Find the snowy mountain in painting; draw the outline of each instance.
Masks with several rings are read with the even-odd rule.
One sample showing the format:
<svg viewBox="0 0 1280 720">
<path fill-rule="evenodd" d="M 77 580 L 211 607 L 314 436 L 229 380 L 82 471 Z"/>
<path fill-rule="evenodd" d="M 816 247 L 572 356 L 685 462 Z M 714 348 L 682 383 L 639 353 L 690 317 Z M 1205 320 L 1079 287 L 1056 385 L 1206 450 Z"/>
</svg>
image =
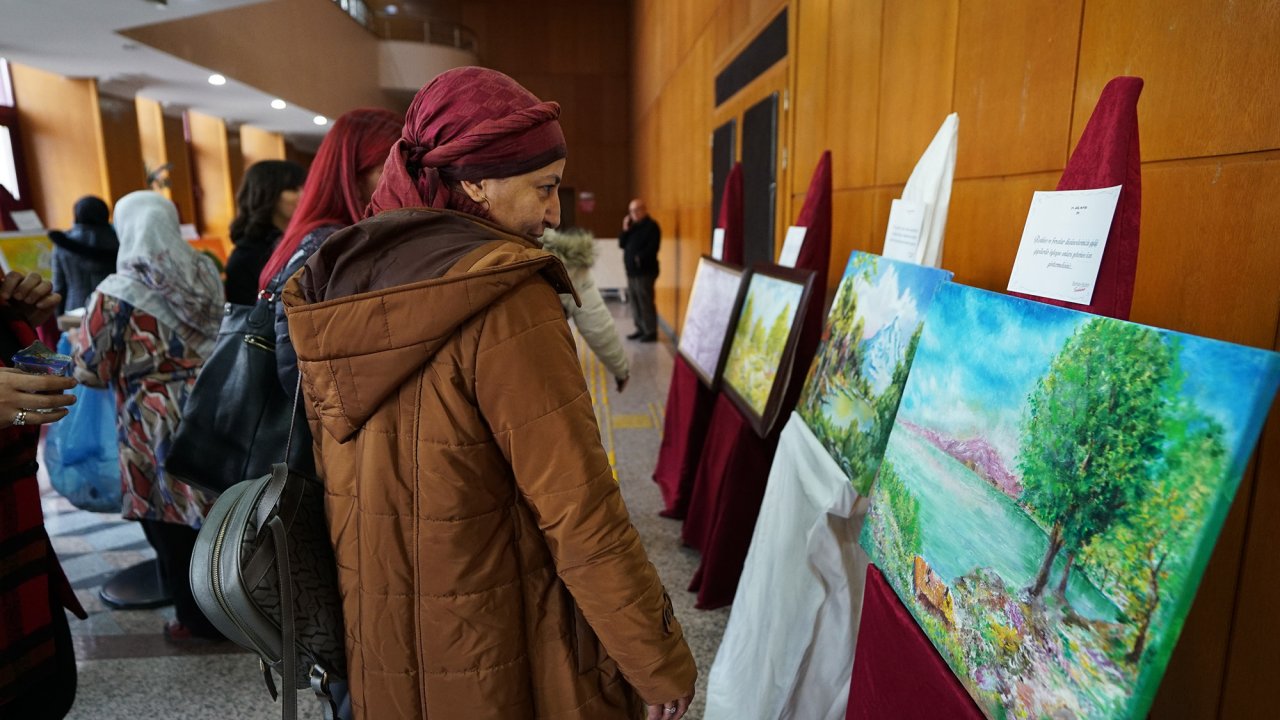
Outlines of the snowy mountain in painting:
<svg viewBox="0 0 1280 720">
<path fill-rule="evenodd" d="M 906 347 L 900 327 L 900 320 L 896 318 L 880 329 L 875 335 L 861 343 L 860 349 L 865 359 L 864 375 L 869 381 L 874 394 L 879 397 L 891 384 L 895 367 L 904 358 Z"/>
</svg>

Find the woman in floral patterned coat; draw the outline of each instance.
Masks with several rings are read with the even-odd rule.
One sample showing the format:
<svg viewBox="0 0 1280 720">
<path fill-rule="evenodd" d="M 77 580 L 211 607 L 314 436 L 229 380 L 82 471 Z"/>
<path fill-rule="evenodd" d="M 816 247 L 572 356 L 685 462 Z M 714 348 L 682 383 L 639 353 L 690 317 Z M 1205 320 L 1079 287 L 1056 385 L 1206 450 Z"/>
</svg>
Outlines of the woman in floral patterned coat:
<svg viewBox="0 0 1280 720">
<path fill-rule="evenodd" d="M 142 191 L 125 196 L 115 207 L 116 226 L 120 241 L 116 273 L 104 280 L 90 298 L 75 348 L 77 379 L 90 386 L 111 386 L 116 390 L 124 518 L 140 520 L 148 540 L 156 550 L 163 582 L 174 599 L 177 621 L 165 625 L 165 635 L 172 640 L 220 636 L 196 606 L 187 578 L 192 547 L 211 499 L 198 490 L 169 478 L 164 471 L 165 459 L 187 397 L 206 358 L 212 350 L 219 327 L 224 294 L 213 262 L 190 247 L 181 237 L 176 209 L 169 200 L 154 192 Z"/>
</svg>

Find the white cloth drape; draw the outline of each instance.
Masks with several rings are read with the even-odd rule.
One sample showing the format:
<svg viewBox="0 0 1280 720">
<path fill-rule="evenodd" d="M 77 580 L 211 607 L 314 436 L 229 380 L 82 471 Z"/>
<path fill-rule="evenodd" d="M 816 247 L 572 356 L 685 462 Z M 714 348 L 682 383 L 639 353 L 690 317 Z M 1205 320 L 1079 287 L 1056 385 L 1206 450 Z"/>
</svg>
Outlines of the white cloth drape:
<svg viewBox="0 0 1280 720">
<path fill-rule="evenodd" d="M 951 113 L 946 118 L 916 165 L 903 190 L 902 199 L 927 203 L 918 251 L 917 264 L 932 267 L 940 267 L 945 230 L 956 162 L 958 138 L 958 113 Z"/>
<path fill-rule="evenodd" d="M 867 558 L 856 542 L 865 516 L 865 502 L 860 503 L 848 479 L 798 414 L 793 413 L 782 434 L 725 634 L 710 673 L 705 719 L 710 720 L 842 720 L 846 711 Z"/>
</svg>

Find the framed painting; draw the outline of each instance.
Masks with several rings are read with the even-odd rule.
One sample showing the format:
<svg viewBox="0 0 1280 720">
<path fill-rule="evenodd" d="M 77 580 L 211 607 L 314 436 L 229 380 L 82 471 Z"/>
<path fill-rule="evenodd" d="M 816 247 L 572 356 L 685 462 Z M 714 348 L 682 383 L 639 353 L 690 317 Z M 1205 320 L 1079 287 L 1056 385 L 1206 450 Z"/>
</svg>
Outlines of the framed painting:
<svg viewBox="0 0 1280 720">
<path fill-rule="evenodd" d="M 19 232 L 0 232 L 0 268 L 5 272 L 38 273 L 47 279 L 52 277 L 54 245 L 44 233 Z"/>
<path fill-rule="evenodd" d="M 722 389 L 744 414 L 761 438 L 769 434 L 779 414 L 792 370 L 798 337 L 812 286 L 813 273 L 771 265 L 757 265 L 748 279 L 722 374 Z"/>
<path fill-rule="evenodd" d="M 826 321 L 822 340 L 806 380 L 796 411 L 847 476 L 860 496 L 866 496 L 878 469 L 907 379 L 926 313 L 937 288 L 952 277 L 951 272 L 855 251 L 851 254 Z"/>
<path fill-rule="evenodd" d="M 739 267 L 717 261 L 704 255 L 699 259 L 677 348 L 707 388 L 715 389 L 727 354 L 728 346 L 726 341 L 741 304 L 743 281 L 750 273 Z"/>
<path fill-rule="evenodd" d="M 946 283 L 932 302 L 875 486 L 860 542 L 988 718 L 1146 718 L 1280 379 L 1280 355 Z"/>
</svg>

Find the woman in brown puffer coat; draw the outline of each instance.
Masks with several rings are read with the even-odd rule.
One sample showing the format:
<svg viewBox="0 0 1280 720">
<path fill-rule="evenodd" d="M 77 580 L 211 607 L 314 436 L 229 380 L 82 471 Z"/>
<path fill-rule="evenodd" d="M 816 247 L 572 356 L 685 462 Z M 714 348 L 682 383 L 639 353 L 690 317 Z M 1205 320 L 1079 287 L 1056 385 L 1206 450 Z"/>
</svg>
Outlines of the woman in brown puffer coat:
<svg viewBox="0 0 1280 720">
<path fill-rule="evenodd" d="M 691 698 L 697 671 L 666 593 L 634 530 L 602 449 L 590 399 L 556 292 L 573 292 L 563 266 L 533 239 L 559 220 L 557 189 L 566 161 L 557 105 L 542 102 L 502 73 L 476 67 L 448 71 L 420 91 L 408 113 L 403 136 L 391 152 L 366 220 L 329 238 L 283 293 L 322 475 L 344 606 L 351 691 L 355 717 L 499 720 L 637 717 L 679 719 Z"/>
</svg>

